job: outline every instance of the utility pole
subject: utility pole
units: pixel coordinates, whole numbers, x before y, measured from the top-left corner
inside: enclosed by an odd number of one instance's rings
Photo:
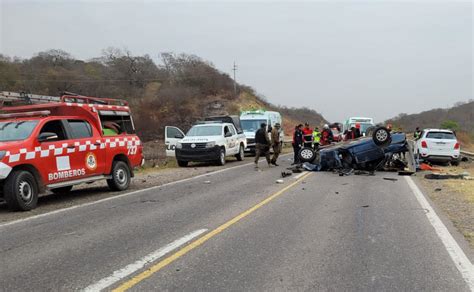
[[[233,69],[232,67],[233,72],[234,88],[234,96],[237,97],[237,92],[236,77],[237,65],[236,65],[234,60]]]

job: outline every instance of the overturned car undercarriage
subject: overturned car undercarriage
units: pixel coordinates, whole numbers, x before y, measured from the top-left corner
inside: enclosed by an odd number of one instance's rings
[[[379,127],[373,131],[372,135],[323,147],[316,151],[310,148],[302,148],[299,153],[299,159],[303,163],[302,167],[307,170],[314,171],[336,171],[343,175],[348,174],[355,170],[364,171],[371,173],[377,170],[386,170],[406,172],[408,174],[414,173],[413,163],[414,165],[413,155],[404,133],[390,133],[385,127]]]

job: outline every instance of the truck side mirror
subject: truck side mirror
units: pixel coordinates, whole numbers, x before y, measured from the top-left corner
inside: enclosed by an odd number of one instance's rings
[[[174,138],[181,139],[185,138],[183,137],[185,136],[180,133],[179,133],[177,134],[176,134]]]
[[[42,132],[44,133],[40,133],[38,137],[38,141],[41,142],[53,141],[58,139],[58,135],[56,133],[50,132]]]

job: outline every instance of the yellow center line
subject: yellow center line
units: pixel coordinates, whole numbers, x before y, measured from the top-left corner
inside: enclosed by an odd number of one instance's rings
[[[301,181],[312,173],[307,174],[302,176],[294,182],[268,197],[262,201],[223,224],[186,246],[164,259],[150,267],[144,271],[118,286],[118,287],[112,290],[114,292],[120,292],[128,290],[140,282],[146,279],[194,249],[205,243],[207,241],[255,211],[265,205],[299,183]]]

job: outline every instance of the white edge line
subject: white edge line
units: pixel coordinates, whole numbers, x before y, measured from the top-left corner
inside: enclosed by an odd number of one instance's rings
[[[441,240],[455,265],[468,285],[470,290],[474,292],[474,269],[473,265],[455,240],[449,232],[446,226],[442,222],[421,191],[411,178],[412,177],[405,176],[405,178],[422,208],[427,210],[426,215],[431,224],[434,228],[438,236]]]
[[[85,292],[100,291],[112,285],[136,272],[142,269],[147,265],[154,262],[165,255],[174,250],[185,244],[193,239],[206,232],[209,229],[199,229],[181,238],[174,241],[159,249],[128,265],[121,269],[115,271],[109,276],[100,280],[84,289]]]
[[[45,213],[36,215],[29,217],[11,221],[0,224],[0,229],[4,227],[10,226],[19,223],[40,218],[64,212],[79,208],[101,203],[111,200],[117,199],[131,195],[152,190],[177,184],[200,178],[228,171],[234,169],[240,168],[254,164],[254,162],[249,162],[251,163],[247,163],[235,166],[217,170],[191,177],[180,180],[167,183],[133,191],[118,195],[106,198],[69,207],[60,209]],[[290,155],[290,153],[279,156],[281,157]]]

